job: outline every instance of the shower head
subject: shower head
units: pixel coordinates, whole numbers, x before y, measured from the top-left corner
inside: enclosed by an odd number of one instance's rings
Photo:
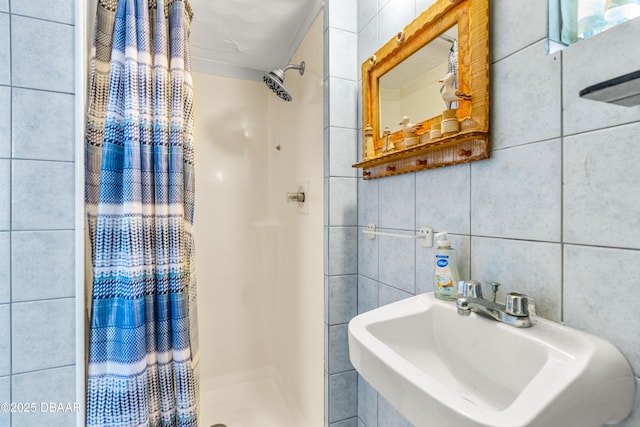
[[[282,69],[276,69],[263,75],[263,80],[268,87],[282,99],[286,101],[291,101],[292,97],[284,86],[285,71],[289,69],[295,69],[299,70],[300,75],[304,75],[305,63],[303,60],[299,65],[293,64],[288,65]]]

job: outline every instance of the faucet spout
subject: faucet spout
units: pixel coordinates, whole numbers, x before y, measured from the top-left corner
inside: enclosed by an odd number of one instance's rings
[[[483,298],[481,291],[480,284],[476,282],[472,282],[473,287],[480,288],[480,292],[476,292],[476,296],[471,296],[467,282],[460,282],[458,288],[459,292],[456,304],[458,314],[462,316],[469,316],[472,311],[485,316],[492,318],[497,321],[519,328],[528,328],[532,325],[527,308],[527,298],[524,294],[512,293],[508,294],[505,305],[494,302]]]

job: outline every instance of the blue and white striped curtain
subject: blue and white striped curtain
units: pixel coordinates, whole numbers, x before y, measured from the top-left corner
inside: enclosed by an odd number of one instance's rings
[[[198,367],[196,295],[192,230],[194,198],[192,86],[189,41],[189,31],[192,14],[187,0],[99,0],[92,52],[86,134],[86,204],[92,253],[93,277],[90,317],[87,392],[87,426],[131,427],[136,426],[197,426]]]

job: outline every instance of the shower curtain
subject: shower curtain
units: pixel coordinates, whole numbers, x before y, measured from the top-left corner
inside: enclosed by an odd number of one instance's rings
[[[196,295],[192,230],[194,197],[192,85],[188,36],[192,14],[188,1],[182,0],[99,0],[91,58],[86,135],[86,203],[93,272],[89,328],[86,426],[132,427],[137,426],[197,426],[198,367]]]

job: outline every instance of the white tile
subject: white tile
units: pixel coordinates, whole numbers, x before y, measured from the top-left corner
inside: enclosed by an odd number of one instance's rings
[[[36,402],[39,410],[34,413],[12,413],[12,427],[63,426],[71,426],[75,425],[76,412],[61,412],[41,411],[39,404],[53,402],[73,405],[77,404],[84,405],[84,402],[76,402],[75,387],[75,366],[61,368],[16,375],[12,376],[12,397],[14,402]]]
[[[329,173],[331,176],[354,177],[357,175],[358,169],[351,166],[358,161],[357,154],[357,130],[353,129],[330,127],[328,130],[330,139],[329,148]]]
[[[561,236],[560,226],[561,220],[561,148],[559,140],[552,140],[493,152],[490,160],[471,163],[471,229],[473,235],[514,238],[532,240],[559,241]]]
[[[12,232],[12,302],[69,297],[73,297],[75,292],[74,267],[75,269],[74,256],[74,231],[37,231],[35,232]]]
[[[34,161],[13,160],[12,198],[12,226],[14,230],[55,229],[74,229],[74,165],[70,163]]]
[[[417,16],[428,9],[430,6],[434,4],[438,0],[416,0],[416,14]]]
[[[415,230],[415,222],[416,174],[404,174],[381,179],[379,185],[379,224],[376,224],[381,228],[387,228],[411,230]]]
[[[415,271],[416,279],[416,294],[434,291],[434,261],[435,257],[433,248],[424,248],[418,241],[415,243],[416,257],[416,267]],[[464,236],[449,234],[447,238],[451,241],[451,245],[456,251],[458,260],[459,280],[471,279],[470,267],[471,259],[471,240],[469,236]]]
[[[361,226],[365,226],[370,223],[378,224],[378,219],[379,185],[380,179],[370,180],[364,180],[360,179],[358,185],[358,224]]]
[[[11,373],[11,336],[8,332],[8,325],[10,325],[10,304],[0,304],[0,324],[5,332],[0,335],[0,377],[12,374]],[[6,400],[0,400],[0,403],[8,401]],[[2,390],[0,390],[0,395],[2,394]]]
[[[0,84],[5,85],[11,85],[11,64],[10,51],[11,53],[10,44],[10,18],[8,14],[4,13],[0,13]]]
[[[329,80],[329,95],[328,100],[329,110],[329,126],[344,127],[342,128],[357,129],[356,119],[357,113],[354,106],[359,98],[357,92],[357,83],[354,81],[331,77]]]
[[[561,133],[561,73],[560,54],[546,55],[546,41],[543,40],[492,65],[491,89],[491,139],[492,149],[502,148],[559,137]]]
[[[470,164],[465,164],[423,171],[416,174],[416,229],[428,225],[438,232],[445,231],[452,233],[465,234],[470,233]]]
[[[12,84],[16,86],[70,93],[74,92],[74,27],[69,25],[35,19],[13,15],[11,28],[12,74]]]
[[[504,302],[505,294],[509,292],[521,292],[535,300],[537,315],[555,321],[561,321],[562,269],[562,256],[560,244],[489,238],[473,237],[471,249],[471,278],[482,283],[485,297],[491,296],[490,282],[497,282],[501,284],[497,298],[498,302]]]
[[[640,248],[640,228],[637,221],[640,216],[640,170],[637,166],[638,161],[637,148],[640,123],[636,123],[577,135],[565,138],[564,145],[564,211],[564,241],[571,243],[636,248]]]
[[[329,178],[329,226],[342,226],[357,225],[357,190],[358,178],[332,178]]]
[[[331,27],[349,31],[355,33],[358,29],[358,0],[332,0],[326,3],[327,5],[329,16],[329,26]]]
[[[331,76],[355,81],[357,78],[357,70],[356,66],[357,56],[357,34],[339,29],[329,28],[328,31],[330,51],[329,52],[329,71]]]
[[[546,38],[547,29],[545,25],[531,25],[531,23],[545,23],[547,19],[547,3],[543,1],[531,1],[495,0],[491,3],[491,24],[492,56],[494,61],[498,60],[521,49]]]
[[[10,232],[0,232],[0,304],[10,302],[11,295],[10,292],[10,263],[11,257]]]
[[[0,158],[3,157],[9,158],[11,155],[11,89],[6,86],[0,86],[0,111],[3,112],[0,116]]]
[[[70,24],[74,23],[74,0],[48,0],[45,8],[39,0],[11,0],[11,11],[15,14],[38,18]]]
[[[0,230],[10,230],[10,216],[11,212],[9,206],[10,206],[11,188],[10,182],[11,170],[11,161],[6,159],[0,159]]]
[[[624,353],[636,374],[640,373],[640,317],[634,308],[640,305],[640,293],[636,291],[637,280],[640,275],[640,255],[638,251],[565,245],[564,254],[564,320],[568,325],[593,334],[608,340],[615,345]]]
[[[362,29],[358,36],[358,52],[357,63],[361,73],[361,64],[377,51],[381,46],[378,42],[378,16],[376,15]]]
[[[357,28],[359,33],[363,27],[369,23],[378,13],[378,0],[359,0],[357,3],[358,23]]]
[[[574,45],[564,50],[562,54],[563,68],[563,79],[562,83],[564,118],[564,134],[568,135],[640,120],[640,108],[636,107],[629,108],[603,102],[580,98],[578,93],[584,88],[640,69],[640,55],[632,54],[638,50],[637,42],[640,38],[640,19],[634,19],[608,30],[603,33]]]
[[[395,37],[397,33],[403,30],[415,17],[415,0],[395,0],[380,7],[379,18],[379,31],[378,46],[381,46],[388,42],[390,39]]]
[[[75,321],[74,298],[18,303],[12,303],[12,369],[14,374],[18,373],[71,365],[75,362]]]
[[[13,93],[12,128],[12,148],[13,158],[74,161],[74,96],[72,95],[33,90],[14,88]]]
[[[415,264],[416,260],[414,240],[387,236],[379,236],[375,239],[380,239],[379,246],[379,281],[409,293],[415,294]],[[380,231],[389,231],[383,229]]]

